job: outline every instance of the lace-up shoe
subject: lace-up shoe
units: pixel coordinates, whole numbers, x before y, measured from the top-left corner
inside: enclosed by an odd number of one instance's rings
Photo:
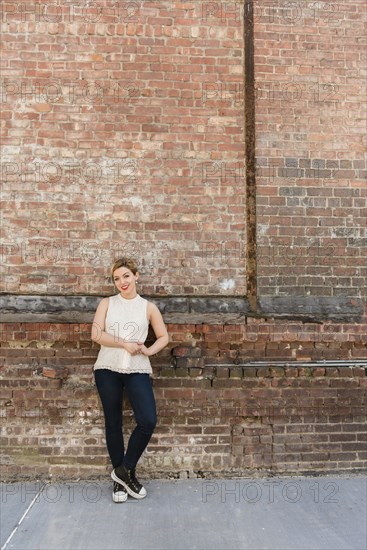
[[[122,485],[115,481],[114,482],[113,487],[112,498],[115,503],[119,503],[124,502],[127,500],[128,494],[126,490]]]
[[[137,479],[135,473],[135,469],[129,469],[124,465],[122,465],[117,467],[112,471],[111,476],[113,480],[120,484],[125,488],[129,495],[137,499],[141,499],[145,497],[147,493],[145,489],[141,483]]]

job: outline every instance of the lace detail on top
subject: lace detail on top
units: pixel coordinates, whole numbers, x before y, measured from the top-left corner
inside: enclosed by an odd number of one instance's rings
[[[100,365],[94,366],[94,370],[103,369],[105,369],[124,374],[141,373],[147,374],[151,374],[153,369],[149,370],[145,369],[139,370],[136,369],[138,368],[129,369],[125,368],[123,369],[119,369],[115,367],[112,367],[109,365],[98,364]]]

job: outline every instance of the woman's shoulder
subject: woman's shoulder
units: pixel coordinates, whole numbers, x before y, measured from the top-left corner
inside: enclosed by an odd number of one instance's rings
[[[108,306],[109,302],[115,298],[115,296],[108,296],[103,298],[102,298],[100,302],[100,304],[102,304],[106,306]]]
[[[110,307],[109,306],[113,300],[114,296],[108,296],[101,299],[98,304],[98,308],[102,309],[108,311],[106,310]]]
[[[147,308],[149,319],[150,317],[150,316],[158,311],[159,313],[159,309],[158,307],[154,302],[147,300],[146,299],[147,304]]]

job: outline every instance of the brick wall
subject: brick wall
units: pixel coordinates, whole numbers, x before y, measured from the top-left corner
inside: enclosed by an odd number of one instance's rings
[[[3,291],[12,293],[97,294],[109,292],[104,271],[113,258],[126,251],[142,258],[143,270],[153,278],[143,282],[146,294],[205,294],[240,295],[246,293],[247,233],[256,230],[249,212],[246,219],[246,157],[244,143],[245,108],[244,58],[254,53],[244,44],[243,21],[251,2],[169,2],[163,1],[109,2],[105,0],[89,5],[31,3],[20,0],[3,3],[4,48],[1,92],[3,104],[4,258]],[[256,103],[256,130],[257,282],[261,295],[365,296],[365,157],[364,46],[365,2],[358,0],[330,2],[254,2],[254,44]]]
[[[275,322],[262,322],[249,326],[245,339],[243,325],[169,325],[171,344],[152,360],[154,389],[157,401],[158,423],[155,433],[140,463],[140,468],[151,476],[224,476],[249,474],[253,471],[287,473],[363,470],[367,466],[366,445],[366,369],[361,359],[364,355],[363,337],[352,336],[348,325],[335,325],[340,331],[329,333],[309,324],[301,334],[291,325],[287,336]],[[1,396],[3,465],[2,476],[7,479],[31,478],[37,475],[70,478],[104,476],[110,469],[104,436],[103,415],[91,372],[99,346],[89,344],[90,324],[76,325],[37,323],[9,324],[4,327],[7,345],[2,352],[6,366],[1,372]],[[352,361],[336,361],[334,367],[319,365],[309,360],[315,357],[338,358],[352,356]],[[124,419],[127,435],[133,426],[131,409],[126,401]],[[268,359],[262,363],[250,361],[264,357]]]
[[[170,329],[171,344],[157,356],[153,375],[161,421],[141,465],[152,475],[224,475],[258,470],[281,472],[359,470],[367,465],[363,449],[365,401],[366,318],[366,167],[364,149],[365,2],[246,1],[113,1],[48,3],[19,0],[2,3],[3,65],[1,85],[3,149],[2,162],[3,199],[2,286],[4,344],[1,371],[4,458],[4,476],[18,476],[22,465],[28,466],[24,475],[88,476],[103,473],[108,466],[99,405],[91,374],[98,347],[90,342],[90,323],[99,298],[113,293],[107,272],[111,262],[123,254],[136,255],[141,265],[140,294],[157,302]]]
[[[240,185],[243,162],[243,99],[236,105],[224,105],[217,97],[216,88],[222,82],[234,91],[242,87],[244,51],[242,25],[237,9],[226,19],[206,17],[200,2],[143,1],[131,2],[100,2],[78,6],[63,2],[60,9],[48,7],[45,2],[31,4],[24,2],[6,2],[4,8],[6,50],[3,83],[5,146],[3,155],[5,184],[5,269],[2,288],[9,293],[98,294],[111,291],[106,279],[106,268],[114,257],[132,253],[142,259],[142,271],[152,279],[144,281],[144,292],[151,294],[246,294],[246,281],[240,256],[245,230],[245,187]],[[218,241],[223,242],[235,259],[223,267],[215,245]]]
[[[364,88],[366,7],[364,1],[303,2],[276,2],[255,2],[255,45],[257,174],[258,285],[260,294],[340,296],[366,296],[366,178],[365,137],[366,104],[362,97]]]

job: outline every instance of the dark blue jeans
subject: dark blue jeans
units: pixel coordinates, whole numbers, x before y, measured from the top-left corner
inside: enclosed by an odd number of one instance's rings
[[[94,374],[96,385],[104,411],[105,423],[106,443],[113,468],[123,464],[128,468],[135,468],[138,461],[147,446],[156,425],[156,407],[150,375],[145,373],[138,373],[124,374],[105,369],[95,369]],[[123,393],[125,389],[134,414],[135,420],[137,424],[129,439],[127,450],[125,455],[124,439],[122,430],[123,418]]]

